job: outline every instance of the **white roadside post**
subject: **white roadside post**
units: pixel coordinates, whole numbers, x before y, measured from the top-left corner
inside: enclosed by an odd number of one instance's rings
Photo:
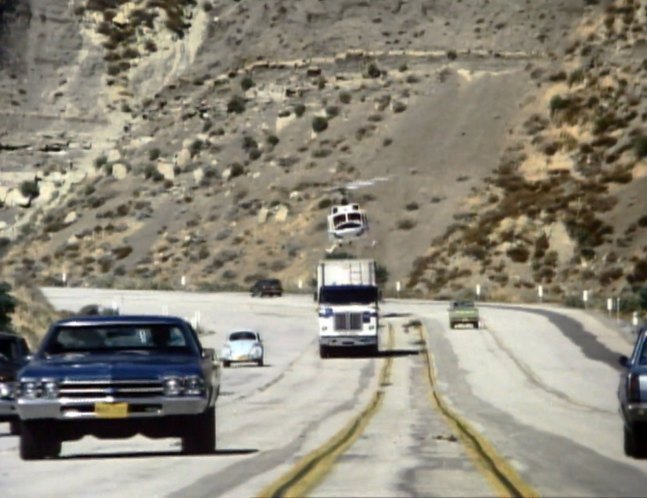
[[[542,303],[543,301],[543,286],[541,285],[539,285],[537,290],[538,294],[539,302]]]
[[[608,298],[607,301],[607,309],[609,317],[609,318],[611,317],[611,313],[613,309],[613,300],[612,298]]]
[[[582,295],[582,299],[584,304],[584,308],[587,309],[588,298],[589,296],[589,292],[588,290],[584,290]]]
[[[186,287],[186,276],[184,275],[182,275],[180,283],[183,288]]]
[[[479,300],[480,300],[481,290],[481,286],[480,284],[476,284],[475,291],[476,295],[476,299]]]
[[[616,319],[618,325],[620,322],[620,306],[621,300],[619,296],[616,301]]]
[[[61,278],[64,288],[66,285],[67,279],[67,275],[66,272],[63,272],[61,276]]]
[[[298,281],[298,289],[301,290],[302,290],[303,286],[303,282],[300,278]]]
[[[397,281],[396,284],[396,290],[398,298],[400,297],[401,286],[401,282],[399,281]]]
[[[634,311],[632,315],[632,325],[635,327],[637,327],[639,322],[638,317],[638,312],[636,311]]]

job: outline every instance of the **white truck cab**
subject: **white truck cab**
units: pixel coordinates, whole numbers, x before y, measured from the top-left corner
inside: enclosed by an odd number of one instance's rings
[[[317,292],[320,355],[323,359],[329,355],[332,348],[364,348],[376,353],[379,348],[379,293],[375,278],[375,262],[371,260],[328,260],[319,262],[317,276],[318,283]]]

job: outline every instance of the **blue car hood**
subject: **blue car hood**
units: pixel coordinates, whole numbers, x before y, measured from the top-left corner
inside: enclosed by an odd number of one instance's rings
[[[68,354],[43,359],[39,358],[33,359],[19,374],[20,378],[95,379],[125,380],[144,379],[150,380],[172,375],[199,375],[201,371],[196,357],[185,355],[147,355],[143,356],[120,354],[101,355],[95,354]]]

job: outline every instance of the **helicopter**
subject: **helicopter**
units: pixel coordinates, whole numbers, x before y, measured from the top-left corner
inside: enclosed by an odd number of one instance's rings
[[[327,218],[327,223],[329,239],[338,241],[361,236],[369,229],[368,219],[366,214],[357,203],[345,203],[347,204],[333,205]]]

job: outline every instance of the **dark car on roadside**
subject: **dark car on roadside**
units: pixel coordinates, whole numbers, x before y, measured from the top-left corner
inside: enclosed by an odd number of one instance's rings
[[[638,458],[647,458],[647,326],[639,330],[631,356],[620,356],[619,362],[623,369],[620,375],[620,380],[617,393],[620,405],[620,411],[624,424],[623,434],[624,438],[624,451],[627,456]]]
[[[29,347],[26,341],[22,336],[9,332],[0,332],[0,422],[8,422],[10,425],[10,433],[15,435],[19,433],[19,420],[16,410],[14,397],[15,389],[15,380],[18,370],[26,364],[30,352]]]
[[[261,279],[257,281],[253,285],[250,290],[252,297],[259,296],[259,297],[268,296],[281,296],[283,292],[282,282],[278,279],[272,278],[270,279]]]
[[[215,405],[220,383],[220,365],[214,350],[202,347],[196,332],[188,322],[181,318],[164,316],[124,316],[75,317],[56,322],[50,328],[29,363],[19,372],[16,389],[16,406],[20,421],[20,457],[27,460],[58,457],[62,442],[77,440],[89,434],[99,438],[127,438],[139,434],[152,438],[179,437],[183,454],[206,454],[214,452],[216,440]]]

